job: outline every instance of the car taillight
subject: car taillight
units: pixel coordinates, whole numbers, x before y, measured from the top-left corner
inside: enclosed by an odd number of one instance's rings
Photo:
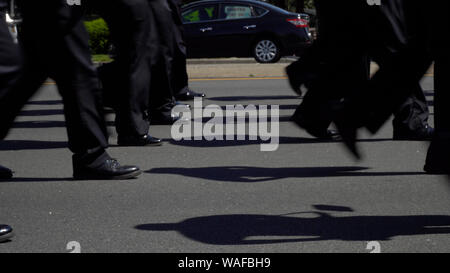
[[[295,26],[295,27],[300,28],[304,28],[308,27],[308,21],[303,19],[297,18],[293,19],[288,19],[286,20]]]

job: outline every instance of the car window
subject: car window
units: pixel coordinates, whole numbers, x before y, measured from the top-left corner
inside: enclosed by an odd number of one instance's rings
[[[246,5],[230,4],[225,4],[224,6],[223,4],[222,12],[220,18],[221,19],[229,20],[234,19],[241,19],[250,18],[254,17],[254,15],[251,7]]]
[[[260,7],[254,6],[253,5],[253,10],[255,15],[257,16],[261,16],[268,12],[269,11],[265,9]]]
[[[213,20],[217,18],[217,9],[218,11],[217,5],[203,5],[201,6],[197,6],[186,10],[182,12],[182,19],[184,23],[192,23],[206,21]]]

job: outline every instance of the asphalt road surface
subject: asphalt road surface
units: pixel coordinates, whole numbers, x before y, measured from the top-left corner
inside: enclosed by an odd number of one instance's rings
[[[61,102],[54,85],[49,84],[29,103],[18,118],[10,135],[0,146],[0,163],[15,170],[15,178],[11,181],[0,181],[0,222],[13,225],[16,235],[11,242],[0,244],[0,252],[70,252],[66,247],[73,245],[79,246],[82,252],[239,252],[339,252],[368,253],[368,243],[374,241],[381,252],[450,252],[450,186],[446,177],[425,175],[422,170],[427,148],[426,142],[392,141],[392,127],[389,123],[375,136],[362,134],[360,145],[365,157],[357,163],[338,142],[317,142],[287,120],[301,100],[291,92],[285,79],[213,80],[197,80],[191,82],[192,89],[208,93],[202,105],[279,105],[280,133],[280,145],[276,151],[261,152],[261,140],[231,141],[172,141],[170,126],[151,126],[150,133],[167,141],[160,147],[117,147],[114,128],[110,127],[110,153],[123,163],[139,165],[145,172],[139,179],[123,181],[72,181],[71,154],[68,149]],[[423,83],[429,99],[432,100],[432,78],[426,78]]]

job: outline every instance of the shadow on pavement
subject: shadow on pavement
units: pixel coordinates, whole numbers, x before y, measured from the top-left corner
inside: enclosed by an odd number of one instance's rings
[[[310,167],[288,168],[267,168],[255,167],[234,166],[216,167],[192,168],[152,168],[145,173],[156,174],[173,174],[196,178],[226,182],[240,182],[244,183],[265,182],[288,178],[307,178],[330,177],[347,177],[370,176],[374,177],[379,176],[398,176],[421,175],[425,173],[421,172],[366,172],[370,168],[362,167]]]
[[[64,111],[61,109],[46,109],[44,110],[23,110],[17,115],[20,116],[41,116],[58,115],[64,115]]]
[[[206,98],[207,100],[212,101],[222,101],[227,102],[227,101],[231,102],[240,101],[264,100],[280,100],[295,99],[297,100],[301,98],[298,96],[293,95],[291,96],[234,96],[220,97],[216,97]]]
[[[227,136],[223,136],[223,140],[215,140],[209,141],[204,139],[202,140],[182,140],[178,141],[171,139],[164,139],[165,142],[169,142],[170,144],[189,147],[203,148],[220,147],[241,146],[252,145],[269,144],[271,141],[263,141],[257,138],[259,140],[248,140],[251,138],[249,136],[245,136],[245,140],[225,140]],[[312,138],[296,137],[287,137],[281,136],[279,139],[279,144],[303,144],[326,143],[336,143],[341,142],[338,140],[323,140],[311,137]],[[377,139],[376,138],[372,139],[361,139],[356,142],[374,142],[393,141],[389,138],[381,138]]]
[[[138,225],[135,229],[146,231],[175,231],[192,240],[210,245],[243,245],[266,244],[334,240],[347,241],[383,241],[390,240],[397,236],[408,236],[438,234],[450,234],[450,216],[440,215],[398,216],[358,216],[336,217],[326,213],[315,211],[311,212],[293,213],[299,215],[294,217],[286,216],[262,215],[220,215],[190,218],[178,223],[158,223]],[[308,217],[300,217],[300,214],[308,214]]]
[[[25,104],[29,105],[61,105],[63,104],[62,100],[42,100],[40,101],[30,101]]]
[[[0,183],[13,183],[24,182],[22,183],[35,182],[37,183],[42,182],[65,182],[70,181],[75,182],[82,181],[84,180],[76,180],[71,177],[65,178],[43,178],[25,177],[14,177],[10,179],[0,179]]]
[[[65,141],[42,141],[20,140],[3,140],[1,141],[0,142],[0,151],[21,150],[31,150],[50,149],[68,148],[68,143]]]
[[[15,121],[12,127],[15,128],[51,128],[64,127],[66,126],[64,121]]]

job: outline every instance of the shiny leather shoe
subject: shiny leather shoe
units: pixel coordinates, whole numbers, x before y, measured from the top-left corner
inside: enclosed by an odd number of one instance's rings
[[[0,243],[3,242],[7,241],[13,237],[14,236],[13,231],[13,230],[10,226],[6,225],[0,225]]]
[[[110,158],[97,160],[89,164],[85,164],[81,161],[79,163],[74,154],[73,163],[73,168],[74,172],[73,175],[74,179],[81,180],[118,180],[135,178],[142,173],[138,166],[123,166],[115,159]]]
[[[185,104],[178,101],[175,101],[175,107],[184,107],[189,109],[192,107],[188,104]]]
[[[176,99],[181,101],[185,101],[194,100],[195,97],[204,97],[207,95],[203,93],[198,93],[188,88],[186,92],[175,96]]]
[[[394,128],[393,140],[401,140],[420,141],[431,141],[434,135],[434,128],[427,125],[415,131],[407,130],[403,130],[399,128]]]
[[[340,136],[338,132],[334,130],[330,130],[326,128],[322,128],[317,126],[315,126],[310,123],[306,122],[306,120],[298,115],[295,115],[291,117],[291,121],[292,121],[298,126],[302,129],[306,131],[311,135],[320,140],[340,140]]]
[[[344,108],[340,109],[335,109],[335,117],[333,121],[338,130],[338,131],[343,142],[348,149],[357,159],[361,159],[361,156],[357,147],[356,143],[357,137],[357,133],[359,126],[355,125],[351,116]]]
[[[119,135],[118,138],[118,145],[121,146],[161,146],[162,144],[162,140],[158,138],[153,137],[148,134],[145,135],[136,137],[137,136],[123,136]]]
[[[159,115],[157,116],[151,117],[150,122],[151,125],[173,125],[175,122],[180,121],[184,121],[188,122],[190,120],[186,118],[181,116],[171,116]]]
[[[13,173],[10,169],[0,165],[0,179],[11,179],[13,177]]]

